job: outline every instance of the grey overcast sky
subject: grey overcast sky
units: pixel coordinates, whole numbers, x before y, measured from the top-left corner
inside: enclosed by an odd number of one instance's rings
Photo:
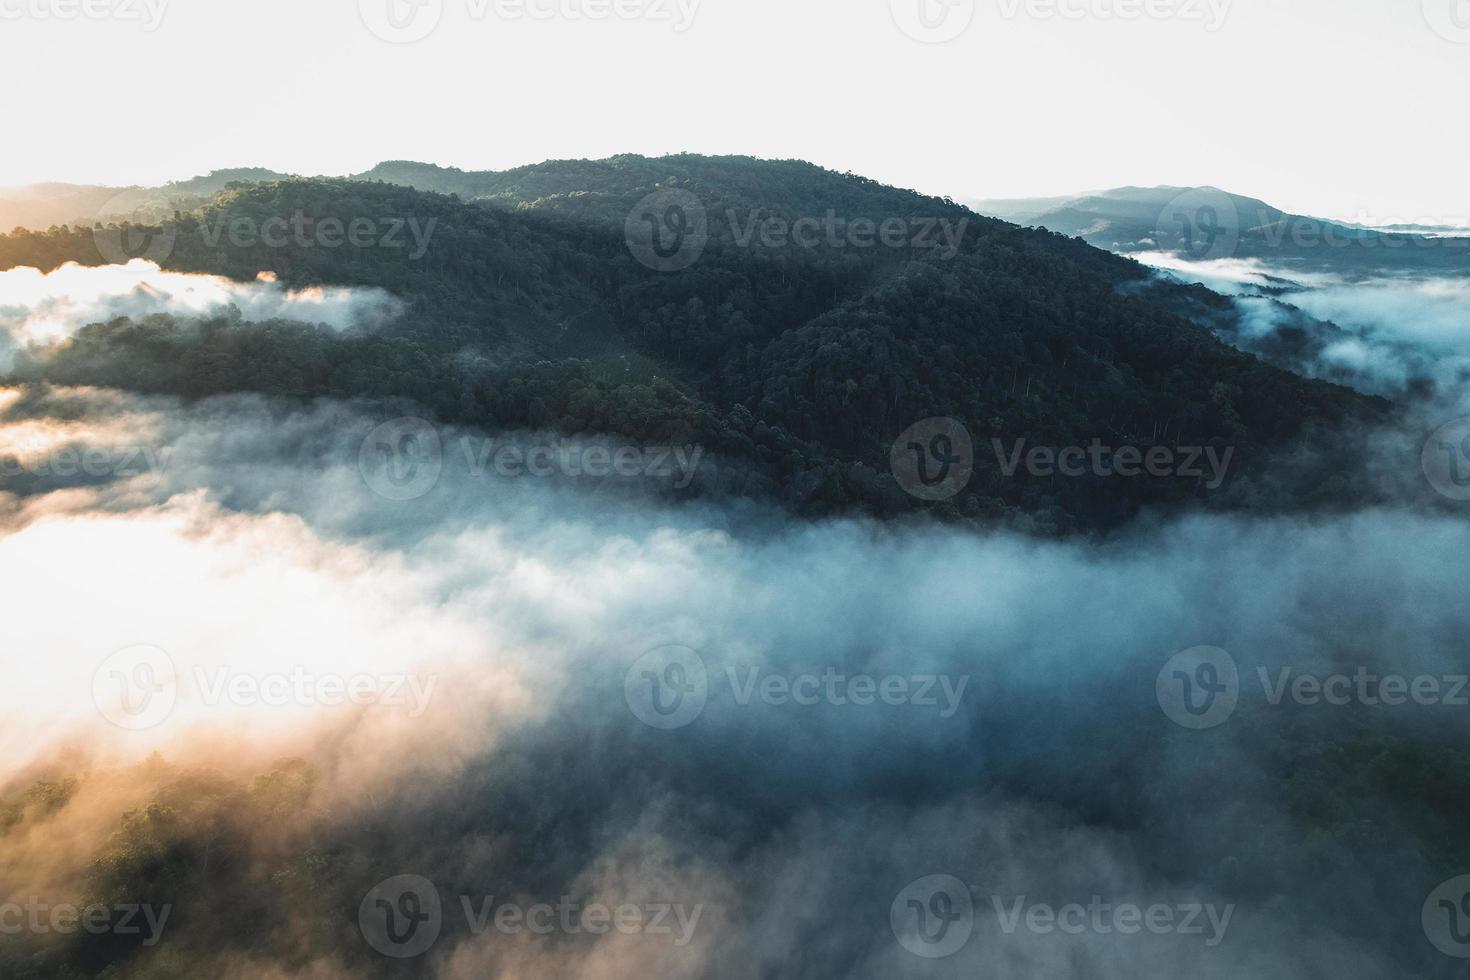
[[[0,186],[39,181],[158,183],[228,166],[258,165],[307,174],[357,172],[382,159],[410,158],[470,169],[502,168],[552,158],[683,151],[800,158],[934,193],[966,198],[1047,195],[1126,184],[1214,184],[1303,212],[1378,220],[1470,217],[1465,164],[1470,158],[1470,0],[0,0],[0,115],[8,136],[0,162]]]

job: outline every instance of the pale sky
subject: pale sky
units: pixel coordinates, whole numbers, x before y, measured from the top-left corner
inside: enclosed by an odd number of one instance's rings
[[[339,174],[363,170],[382,159],[408,158],[473,169],[498,169],[550,158],[686,151],[800,158],[932,193],[968,198],[1048,195],[1127,184],[1214,184],[1300,212],[1382,221],[1469,217],[1470,0],[0,0],[0,119],[7,131],[0,186],[44,180],[155,184],[229,166],[259,165],[290,172]],[[413,43],[389,43],[369,30],[368,20],[388,32],[390,3],[409,31],[438,27]],[[597,3],[644,17],[591,19]],[[1129,3],[1174,16],[1122,18]],[[943,43],[924,43],[904,31],[925,37],[959,35]]]

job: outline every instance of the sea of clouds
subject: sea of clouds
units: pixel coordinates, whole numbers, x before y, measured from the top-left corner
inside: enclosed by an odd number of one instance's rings
[[[252,834],[274,846],[353,856],[339,876],[342,902],[277,910],[293,927],[263,937],[246,921],[209,955],[211,976],[748,977],[1364,978],[1452,975],[1419,926],[1423,897],[1444,875],[1423,827],[1378,796],[1361,837],[1301,809],[1339,786],[1284,787],[1297,762],[1301,779],[1349,778],[1329,750],[1364,733],[1447,749],[1468,744],[1467,708],[1272,705],[1254,679],[1258,670],[1447,676],[1464,670],[1470,526],[1461,516],[1402,504],[1314,518],[1151,517],[1106,540],[1047,541],[933,525],[795,521],[773,511],[612,494],[578,477],[513,477],[446,466],[431,490],[403,501],[381,492],[371,440],[384,418],[365,405],[232,396],[189,403],[95,388],[0,388],[0,455],[27,461],[0,478],[0,577],[8,680],[0,692],[0,792],[42,779],[81,776],[76,797],[53,816],[0,838],[0,901],[71,893],[126,811],[147,805],[168,783],[149,760],[247,781],[284,756],[305,759],[319,774],[308,807]],[[224,302],[337,323],[357,299],[287,295],[268,283],[243,285],[140,271],[146,291],[112,271],[61,270],[19,297],[9,322],[31,332],[48,302],[64,336],[86,318],[135,303],[199,310]],[[473,930],[461,906],[499,900],[679,906],[700,915],[675,935]],[[1233,909],[1220,935],[1010,927],[998,911],[1021,899],[1054,907],[1094,902]],[[1174,655],[1203,645],[1229,651],[1243,678],[1237,715],[1209,731],[1184,728],[1160,704],[1158,678]],[[380,955],[360,928],[358,900],[398,874],[430,881],[444,904],[439,938],[411,961]],[[973,891],[972,937],[942,960],[915,955],[892,924],[905,888],[929,875],[952,875]],[[932,683],[936,702],[763,694],[832,674]],[[665,726],[640,695],[648,671],[670,681],[668,652],[705,670],[699,712]],[[363,704],[290,691],[272,704],[254,693],[267,678],[367,678],[377,685]],[[143,726],[118,713],[114,689],[137,681],[169,688],[169,711]],[[167,657],[144,676],[127,653],[143,647]],[[200,928],[182,914],[158,950]],[[93,448],[99,469],[56,466]],[[211,696],[217,678],[244,679],[234,695]],[[306,938],[315,926],[335,930],[331,949]],[[1414,326],[1422,343],[1454,333]]]
[[[1194,261],[1169,253],[1146,251],[1132,256],[1179,281],[1197,282],[1234,299],[1249,341],[1258,341],[1287,326],[1307,326],[1320,332],[1322,345],[1315,362],[1300,366],[1304,373],[1349,384],[1370,393],[1403,398],[1417,383],[1431,382],[1439,394],[1457,397],[1470,380],[1470,273],[1463,277],[1388,277],[1357,279],[1271,266],[1257,259],[1221,259]],[[1336,325],[1341,331],[1327,331],[1326,324]]]

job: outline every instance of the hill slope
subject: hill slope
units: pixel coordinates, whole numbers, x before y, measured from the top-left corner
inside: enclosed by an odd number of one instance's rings
[[[242,389],[292,395],[414,399],[441,418],[486,427],[613,433],[648,442],[698,441],[721,462],[699,490],[773,497],[804,514],[859,510],[888,515],[921,508],[980,520],[1025,514],[1041,529],[1107,528],[1147,506],[1192,500],[1218,506],[1294,506],[1320,499],[1324,480],[1342,480],[1327,451],[1317,476],[1275,464],[1304,433],[1382,414],[1386,405],[1326,383],[1307,381],[1225,346],[1203,328],[1119,287],[1144,276],[1141,266],[1070,239],[978,217],[960,206],[800,163],[682,157],[552,163],[496,176],[487,205],[363,180],[295,180],[235,187],[169,226],[176,237],[167,266],[249,280],[265,270],[293,287],[327,283],[380,286],[410,301],[410,312],[390,328],[340,334],[302,324],[250,324],[227,316],[201,326],[166,320],[101,324],[21,364],[21,378],[112,385],[195,396]],[[992,439],[1009,451],[1022,438],[1031,446],[1118,444],[1215,447],[1236,454],[1231,483],[1213,492],[1199,479],[1006,476],[996,462]],[[976,473],[964,492],[942,504],[923,504],[902,492],[888,469],[892,443],[908,426],[934,416],[963,420],[977,444]],[[696,262],[676,272],[640,263],[624,236],[628,215],[647,193],[675,190],[693,197],[709,215],[709,238]],[[411,222],[434,230],[419,260],[401,249],[234,242],[218,229],[242,218],[255,225],[296,213],[312,220]],[[91,229],[0,237],[0,267],[102,261]],[[831,221],[834,234],[808,246],[744,235],[752,217]],[[927,219],[950,229],[952,246],[918,245],[911,234],[868,246],[854,245],[857,223],[898,221],[911,230]],[[1261,486],[1280,482],[1289,488],[1263,497]]]

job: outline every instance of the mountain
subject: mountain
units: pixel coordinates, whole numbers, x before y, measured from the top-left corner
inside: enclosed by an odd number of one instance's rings
[[[801,514],[930,512],[973,521],[1018,520],[1045,532],[1114,527],[1143,508],[1193,502],[1224,508],[1289,509],[1369,493],[1346,485],[1333,454],[1353,452],[1320,434],[1385,416],[1388,404],[1324,382],[1305,380],[1228,346],[1170,306],[1143,266],[1072,239],[983,217],[962,206],[796,161],[686,156],[551,162],[497,174],[471,174],[412,164],[384,164],[373,175],[459,187],[458,197],[359,177],[237,184],[170,223],[169,268],[251,280],[264,271],[293,287],[333,284],[381,287],[408,301],[410,310],[388,329],[339,332],[304,324],[243,322],[237,314],[198,324],[121,318],[86,328],[61,347],[22,358],[15,375],[22,380],[105,385],[194,397],[239,390],[300,397],[409,399],[441,420],[483,427],[610,433],[651,443],[697,442],[721,462],[700,492],[770,498]],[[1209,446],[1237,460],[1228,485],[1211,490],[1200,479],[1007,476],[996,462],[1020,441],[1027,446]],[[930,505],[904,494],[888,469],[895,438],[917,422],[938,416],[962,420],[977,447],[974,479],[953,499]],[[332,219],[433,229],[417,261],[405,249],[233,241],[223,228],[299,214],[314,223]],[[664,272],[628,245],[643,200],[658,192],[706,214],[707,240],[689,267]],[[0,236],[0,267],[104,262],[90,227]],[[807,245],[753,231],[795,227],[805,218],[818,230]],[[1311,469],[1286,462],[1310,433],[1317,433]],[[906,230],[885,245],[871,239],[886,223]]]
[[[1078,198],[1092,196],[1089,194],[1036,198],[990,199],[965,202],[978,212],[1013,223],[1024,225],[1034,224],[1035,219],[1041,216],[1063,208]]]
[[[1118,241],[1132,240],[1131,232],[1141,232],[1140,237],[1152,235],[1159,228],[1166,209],[1181,198],[1198,196],[1203,204],[1208,199],[1223,211],[1234,210],[1248,222],[1265,223],[1279,220],[1284,213],[1259,200],[1229,193],[1213,187],[1126,187],[1065,197],[976,201],[971,206],[980,213],[996,215],[1019,224],[1042,225],[1060,233],[1083,236],[1091,224],[1104,223],[1117,231],[1128,230],[1131,234]]]
[[[1435,228],[1428,234],[1409,233],[1417,229],[1375,229],[1289,213],[1263,201],[1211,187],[1167,187],[1127,187],[1064,198],[1014,199],[970,202],[975,211],[1085,239],[1090,244],[1120,253],[1167,252],[1184,260],[1252,259],[1286,272],[1325,273],[1355,277],[1420,273],[1464,275],[1470,267],[1470,238],[1447,228]]]
[[[1470,233],[1458,226],[1392,223],[1374,227],[1291,214],[1264,201],[1214,187],[1128,187],[1057,197],[965,201],[975,213],[1082,239],[1096,247],[1123,254],[1165,251],[1183,260],[1255,259],[1288,273],[1326,273],[1356,277],[1411,274],[1462,275],[1470,268]],[[683,178],[717,181],[737,204],[771,203],[775,188],[755,189],[748,184],[759,168],[804,165],[799,161],[760,161],[746,157],[666,157],[656,160],[627,154],[601,161],[579,160],[554,161],[501,171],[469,171],[413,161],[387,161],[347,179],[395,184],[489,205],[553,210],[568,215],[622,220],[616,211],[634,190],[651,191],[663,177],[677,175],[682,161],[697,161],[702,175],[685,174]],[[232,184],[273,182],[297,177],[259,167],[231,168],[156,187],[113,187],[51,183],[0,190],[0,229],[41,229],[62,223],[85,224],[121,217],[161,220],[177,209],[194,209]],[[800,202],[781,202],[807,214],[826,205],[810,197]]]

